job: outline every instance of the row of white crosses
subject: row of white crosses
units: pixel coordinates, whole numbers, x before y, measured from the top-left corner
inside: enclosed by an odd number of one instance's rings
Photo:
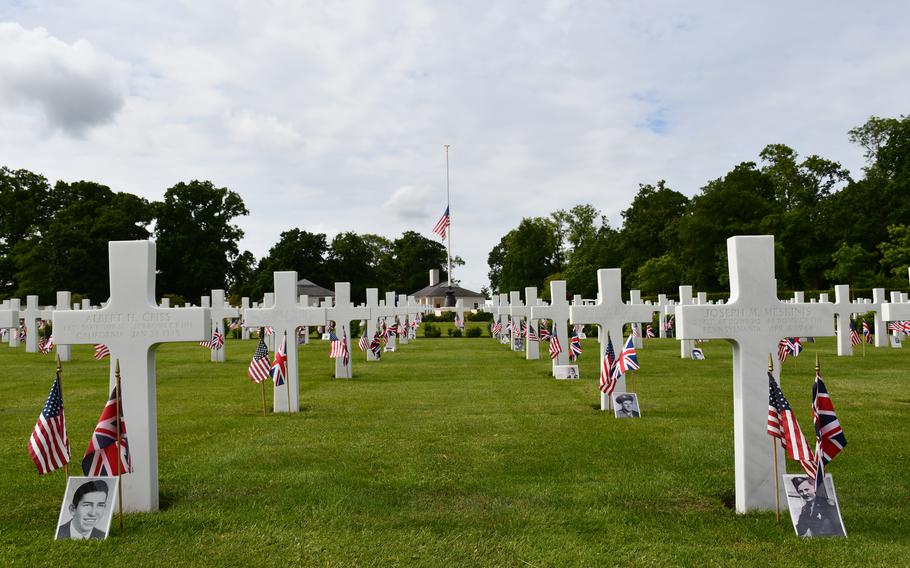
[[[908,302],[906,294],[892,292],[891,297],[891,301],[883,303],[881,309],[882,319],[886,321],[905,321],[910,320],[910,302]],[[910,267],[908,267],[908,279],[910,279]]]

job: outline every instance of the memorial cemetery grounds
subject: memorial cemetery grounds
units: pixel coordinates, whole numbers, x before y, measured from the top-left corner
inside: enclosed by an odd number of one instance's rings
[[[122,532],[113,522],[109,539],[103,543],[51,542],[65,482],[62,472],[38,477],[26,451],[27,440],[54,376],[53,358],[0,346],[0,457],[0,491],[6,504],[0,519],[0,560],[9,565],[282,565],[518,565],[540,566],[634,564],[743,565],[906,565],[910,559],[910,479],[905,448],[910,399],[907,388],[907,352],[869,347],[866,356],[836,357],[835,338],[821,338],[783,366],[782,386],[811,439],[811,393],[815,352],[850,445],[831,465],[848,539],[801,539],[794,536],[785,505],[779,526],[772,512],[737,514],[733,508],[733,417],[730,343],[717,340],[703,343],[706,361],[680,360],[677,339],[649,339],[638,353],[642,369],[633,379],[645,420],[617,420],[598,409],[596,338],[584,340],[580,381],[552,381],[548,358],[531,361],[488,338],[450,338],[443,323],[442,339],[419,338],[368,365],[355,347],[355,378],[335,379],[327,342],[315,340],[300,348],[301,413],[262,415],[260,388],[245,376],[256,342],[228,339],[227,364],[210,364],[208,350],[190,342],[160,346],[157,351],[160,512],[127,515]],[[91,345],[77,345],[62,373],[73,474],[108,393],[108,361],[94,361]]]

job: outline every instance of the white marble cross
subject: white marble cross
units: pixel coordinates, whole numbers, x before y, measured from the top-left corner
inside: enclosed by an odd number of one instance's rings
[[[680,342],[680,356],[684,359],[691,359],[692,355],[692,351],[695,346],[695,340],[681,340],[677,324],[676,337]],[[692,292],[692,286],[684,285],[679,287],[679,295],[680,299],[678,305],[690,305],[694,304]],[[678,307],[674,311],[674,319],[677,312],[678,314]]]
[[[229,318],[234,318],[239,316],[239,310],[228,303],[225,298],[225,292],[221,289],[214,289],[211,294],[211,310],[212,334],[216,325],[225,338],[224,345],[219,349],[215,349],[211,350],[211,362],[224,362],[226,359],[227,336],[228,334],[224,319]],[[293,339],[296,346],[296,335]],[[289,336],[289,342],[292,340]]]
[[[850,327],[851,317],[855,312],[864,311],[865,307],[856,302],[851,302],[849,285],[835,285],[835,292],[834,313],[836,317],[836,322],[837,350],[838,356],[853,356],[853,347],[850,338]],[[856,332],[861,333],[859,329]]]
[[[344,282],[336,282],[334,306],[326,309],[326,319],[335,322],[335,333],[339,340],[345,340],[346,335],[347,348],[349,355],[347,362],[340,357],[335,359],[335,378],[351,378],[353,355],[351,351],[350,322],[354,320],[361,320],[371,317],[371,312],[370,308],[355,306],[350,299],[350,283]]]
[[[110,350],[109,388],[113,388],[115,362],[119,360],[121,373],[123,412],[128,426],[130,450],[134,471],[123,476],[123,509],[131,511],[157,511],[159,502],[158,483],[157,418],[155,348],[161,343],[203,340],[209,323],[209,314],[203,309],[158,308],[155,300],[156,248],[154,241],[114,241],[109,244],[110,298],[104,308],[98,310],[56,311],[53,315],[54,339],[62,344],[105,344]],[[99,405],[108,398],[109,390],[96,393]]]
[[[572,306],[570,310],[571,324],[598,324],[599,356],[597,363],[597,376],[599,381],[602,362],[606,352],[609,334],[616,356],[620,353],[624,345],[623,328],[626,323],[638,322],[650,316],[654,307],[641,304],[627,304],[622,302],[621,279],[621,269],[598,269],[597,274],[599,290],[597,304],[585,306]],[[611,397],[599,391],[601,395],[601,410],[611,409]],[[626,379],[623,375],[618,380],[614,392],[626,392]]]
[[[565,365],[569,363],[568,355],[569,349],[567,329],[570,316],[570,306],[566,298],[566,282],[562,280],[554,280],[550,282],[551,302],[549,306],[533,306],[531,313],[532,320],[545,319],[551,320],[551,334],[554,330],[563,350],[558,354],[556,359],[552,359],[551,371],[555,378],[555,369],[557,365]]]
[[[35,353],[39,350],[37,348],[38,342],[38,333],[37,320],[42,319],[42,311],[38,304],[38,295],[27,295],[26,310],[20,310],[20,318],[24,320],[24,324],[26,331],[25,351],[28,353]]]
[[[676,308],[678,336],[683,339],[727,339],[733,344],[734,455],[736,508],[738,512],[773,509],[775,505],[773,448],[767,433],[768,400],[769,390],[767,373],[769,354],[776,353],[780,338],[798,336],[830,336],[834,334],[832,305],[781,302],[778,298],[774,267],[774,236],[735,236],[727,240],[730,281],[730,301],[724,305],[684,305]],[[778,469],[784,472],[783,453],[779,453]],[[784,486],[780,484],[780,496],[785,499]],[[775,365],[779,370],[779,363],[774,356]]]
[[[378,288],[366,288],[366,301],[365,306],[369,311],[370,315],[366,319],[366,331],[368,342],[371,342],[377,330],[377,320],[379,316],[377,311],[379,307],[378,295],[379,293]],[[369,347],[366,351],[366,361],[375,361],[379,360]]]
[[[518,342],[524,339],[519,336],[521,328],[521,321],[525,315],[523,309],[525,307],[521,300],[521,295],[519,291],[509,291],[509,311],[508,311],[512,326],[512,331],[510,334],[510,347],[513,351],[517,350]]]
[[[499,301],[498,320],[502,329],[500,337],[500,344],[511,344],[511,335],[509,309],[510,311],[509,298],[508,293],[499,293]]]
[[[275,292],[267,292],[263,294],[263,301],[259,304],[259,309],[269,308],[274,306],[274,300]],[[272,335],[266,335],[265,340],[270,351],[274,352],[276,350],[276,346],[281,342],[279,338],[276,343],[277,333],[273,333]],[[273,273],[273,279],[274,277],[274,271]]]
[[[242,324],[244,323],[246,310],[250,308],[250,297],[242,297],[241,300],[240,319]],[[250,339],[250,333],[249,328],[245,325],[241,325],[241,339],[245,341]]]
[[[18,347],[18,332],[20,317],[20,299],[14,298],[9,300],[4,300],[4,306],[0,310],[0,329],[8,329],[9,347]]]
[[[325,309],[300,305],[297,301],[297,273],[293,271],[273,272],[274,286],[274,293],[270,295],[269,305],[261,308],[250,308],[245,311],[246,325],[253,327],[271,327],[274,331],[273,337],[278,337],[279,346],[282,337],[287,333],[287,387],[277,387],[273,389],[273,412],[299,412],[300,401],[298,353],[296,339],[296,332],[299,327],[310,325],[324,325],[326,321]],[[290,393],[290,405],[288,399]]]
[[[379,307],[372,311],[375,318],[381,317],[385,319],[386,327],[390,326],[396,322],[396,294],[393,290],[385,293],[385,300],[380,300]],[[386,337],[386,345],[385,349],[392,351],[396,351],[396,335],[391,335]]]
[[[900,292],[891,292],[890,302],[886,302],[882,304],[882,319],[887,322],[898,321],[905,321],[910,320],[910,303],[902,302],[902,297]]]
[[[874,312],[874,345],[877,347],[886,347],[888,344],[887,329],[882,316],[882,304],[886,301],[885,288],[874,288],[872,300],[866,309]]]
[[[407,297],[403,295],[397,299],[397,304],[394,313],[397,318],[398,324],[398,342],[403,345],[408,344],[407,323],[409,310],[407,306]]]
[[[418,314],[422,314],[425,310],[419,303],[414,296],[409,295],[406,299],[406,302],[404,306],[404,312],[409,322],[414,320]],[[412,329],[408,327],[405,335],[410,337],[412,340],[416,338],[416,332],[412,334]],[[463,308],[463,300],[459,299],[456,301],[456,305],[455,309],[459,309],[459,305]]]
[[[636,329],[636,333],[633,339],[633,344],[636,349],[641,349],[643,346],[643,332],[641,324],[643,322],[651,322],[653,312],[658,310],[656,307],[645,304],[649,309],[644,319],[628,322]],[[630,304],[633,305],[638,306],[643,304],[640,290],[631,289],[630,292]]]
[[[499,296],[496,294],[492,294],[491,303],[491,307],[489,311],[493,317],[491,321],[491,331],[492,329],[492,325],[498,321],[500,307],[499,304]],[[496,339],[495,335],[491,334],[492,339]]]
[[[658,337],[662,339],[667,337],[665,326],[666,318],[666,307],[668,304],[668,300],[666,294],[658,294],[657,306],[658,318]]]
[[[520,300],[517,305],[510,306],[510,315],[517,317],[520,323],[521,318],[526,318],[528,328],[531,334],[536,335],[538,331],[537,328],[537,322],[531,316],[533,306],[537,305],[537,291],[536,287],[525,287],[525,302],[522,306]],[[525,334],[524,340],[526,360],[539,360],[539,341],[530,341]]]
[[[81,301],[81,309],[84,310],[92,310],[93,308],[91,304],[91,300],[87,298],[83,298]]]

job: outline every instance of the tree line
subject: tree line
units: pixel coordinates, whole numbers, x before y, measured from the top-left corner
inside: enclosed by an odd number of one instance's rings
[[[622,212],[622,227],[614,228],[594,205],[584,204],[543,217],[525,218],[488,253],[489,275],[492,290],[507,291],[534,285],[548,293],[548,281],[563,278],[571,291],[592,299],[597,293],[596,270],[603,267],[622,267],[624,286],[652,294],[675,291],[680,284],[690,284],[700,291],[719,292],[728,290],[726,238],[736,235],[771,234],[775,236],[776,276],[781,286],[793,290],[821,290],[844,282],[856,288],[886,287],[906,289],[910,256],[910,116],[895,118],[872,117],[863,125],[849,131],[849,140],[863,149],[866,162],[861,179],[856,179],[838,163],[813,154],[803,158],[786,144],[769,144],[759,153],[758,160],[740,163],[722,177],[708,181],[691,199],[662,182],[641,185],[630,206]]]
[[[157,243],[157,294],[170,297],[175,305],[188,301],[196,303],[213,289],[226,288],[235,302],[242,296],[256,298],[273,289],[272,271],[295,270],[302,277],[329,288],[337,281],[352,282],[352,299],[363,302],[367,286],[412,293],[426,286],[429,268],[439,268],[445,279],[446,250],[442,245],[410,230],[393,240],[378,235],[344,232],[333,237],[296,228],[282,232],[278,242],[260,259],[237,246],[244,234],[235,220],[249,213],[239,194],[208,181],[180,182],[165,191],[163,201],[152,201],[90,181],[50,183],[42,174],[0,166],[0,299],[38,295],[42,304],[54,303],[56,290],[70,290],[78,298],[91,298],[96,304],[109,298],[108,241],[154,239]]]

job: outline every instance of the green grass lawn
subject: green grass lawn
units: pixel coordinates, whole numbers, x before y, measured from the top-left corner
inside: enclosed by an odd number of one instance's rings
[[[850,444],[831,466],[849,539],[813,540],[797,538],[787,517],[777,526],[773,512],[739,515],[729,508],[733,498],[732,374],[729,344],[716,340],[704,345],[708,361],[679,360],[676,340],[651,340],[638,355],[643,368],[634,379],[644,419],[620,421],[598,410],[596,342],[585,340],[581,381],[551,380],[548,360],[532,362],[489,339],[421,338],[368,365],[358,351],[352,380],[334,380],[326,342],[301,347],[301,414],[261,416],[260,391],[244,375],[256,343],[229,340],[227,364],[210,364],[207,350],[191,344],[166,345],[157,350],[161,512],[127,515],[123,532],[115,528],[106,542],[52,542],[65,482],[62,473],[38,477],[25,445],[52,382],[53,359],[0,345],[0,492],[6,505],[0,519],[0,565],[99,566],[259,565],[586,566],[612,565],[910,565],[910,460],[905,446],[910,416],[910,350],[873,349],[866,357],[836,358],[833,339],[822,339],[784,369],[783,387],[811,441],[812,357],[821,352],[823,373]],[[107,362],[93,361],[90,346],[79,346],[63,370],[69,436],[77,465],[107,396]]]

